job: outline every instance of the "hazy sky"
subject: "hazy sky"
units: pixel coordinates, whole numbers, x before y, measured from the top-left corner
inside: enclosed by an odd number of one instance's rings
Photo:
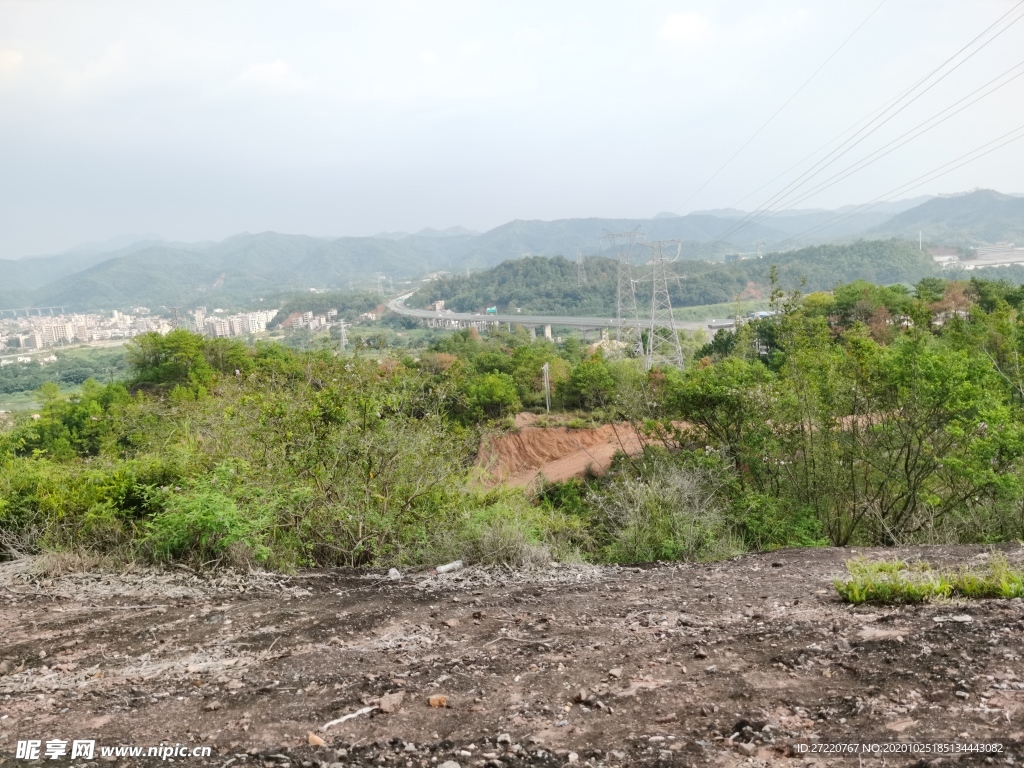
[[[0,0],[0,258],[42,253],[130,232],[153,232],[175,240],[217,239],[242,231],[268,230],[319,235],[360,235],[459,224],[481,230],[518,218],[629,216],[730,206],[918,80],[1012,7],[1017,0],[888,0],[813,81],[726,170],[688,203],[693,192],[767,120],[877,6],[880,0],[661,2],[429,2],[281,1]],[[871,199],[1024,123],[1023,76],[885,159],[801,205],[834,206]],[[1024,21],[1019,22],[849,155],[853,161],[961,98],[1024,58]],[[985,187],[1024,193],[1024,147],[1022,140],[909,195]],[[741,203],[756,208],[779,186],[778,181]]]

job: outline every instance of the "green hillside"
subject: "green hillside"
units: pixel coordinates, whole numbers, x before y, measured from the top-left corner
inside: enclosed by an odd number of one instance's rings
[[[893,217],[883,225],[873,228],[873,232],[916,240],[920,231],[926,242],[948,245],[974,245],[1007,241],[1024,242],[1024,198],[1002,194],[993,190],[979,190],[965,195],[935,198]]]
[[[795,251],[767,254],[762,258],[723,264],[688,261],[675,261],[670,268],[678,277],[669,284],[674,307],[727,303],[742,299],[764,299],[769,289],[771,266],[776,266],[781,286],[795,289],[803,284],[807,291],[829,289],[840,283],[864,280],[885,284],[917,282],[921,277],[936,274],[936,267],[927,253],[904,241],[888,240],[880,241],[859,241],[851,244],[813,246]],[[604,258],[585,259],[587,283],[579,286],[575,264],[564,258],[529,257],[502,263],[493,269],[470,275],[453,275],[429,284],[412,298],[421,306],[443,299],[453,311],[480,311],[495,304],[503,311],[511,308],[533,313],[612,316],[616,310],[616,263]],[[650,282],[645,279],[651,268],[641,265],[634,267],[638,304],[649,303]]]
[[[806,249],[753,262],[722,264],[724,256],[784,241],[795,227],[834,217],[834,212],[814,211],[773,218],[770,225],[755,225],[736,233],[728,242],[717,242],[741,212],[727,211],[646,219],[581,218],[550,221],[516,220],[479,234],[456,228],[447,237],[427,229],[416,235],[328,238],[270,232],[236,235],[218,243],[138,243],[110,254],[76,253],[0,262],[0,308],[59,305],[78,310],[125,308],[139,303],[154,307],[197,304],[234,305],[285,291],[332,290],[370,287],[379,273],[394,279],[410,278],[441,270],[455,273],[470,269],[486,269],[523,256],[570,257],[578,251],[594,259],[594,283],[585,294],[574,295],[575,269],[559,262],[561,286],[540,290],[552,276],[509,274],[503,287],[446,281],[443,288],[460,307],[508,303],[553,311],[561,306],[587,313],[609,305],[615,282],[603,282],[600,257],[612,255],[601,239],[606,233],[636,230],[647,240],[674,239],[683,242],[678,270],[688,278],[677,286],[677,301],[690,305],[727,302],[742,294],[754,295],[766,284],[768,263],[777,264],[784,279],[794,281],[805,275],[810,285],[826,287],[844,278],[894,282],[929,272],[932,265],[896,246],[850,244],[844,251]],[[957,197],[932,199],[898,213],[871,230],[874,244],[887,237],[916,241],[919,230],[930,243],[966,245],[1009,240],[1024,242],[1024,199],[981,190]],[[830,259],[846,259],[837,273]],[[876,224],[878,217],[861,219],[864,225]]]

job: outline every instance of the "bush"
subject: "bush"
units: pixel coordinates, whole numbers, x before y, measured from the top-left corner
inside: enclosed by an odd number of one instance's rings
[[[727,556],[738,551],[738,545],[728,530],[712,476],[704,470],[677,466],[664,457],[649,453],[641,477],[624,467],[618,477],[590,497],[609,540],[602,555],[613,562],[648,562],[666,560],[701,561]]]
[[[207,488],[198,488],[186,493],[167,494],[164,500],[164,509],[145,526],[145,534],[140,543],[141,550],[156,560],[188,560],[198,563],[228,560],[233,564],[240,564],[250,560],[265,561],[269,555],[266,540],[268,521],[242,512],[233,500],[218,490]]]
[[[466,386],[466,400],[469,413],[475,418],[498,418],[515,413],[522,408],[514,379],[506,373],[495,372],[472,378]]]

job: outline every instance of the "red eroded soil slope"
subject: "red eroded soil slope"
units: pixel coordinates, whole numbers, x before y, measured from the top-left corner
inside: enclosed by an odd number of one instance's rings
[[[523,426],[525,413],[517,417],[518,432],[488,437],[481,446],[477,464],[484,472],[486,485],[502,485],[526,487],[538,481],[541,476],[549,482],[562,482],[571,478],[584,476],[589,472],[600,476],[609,468],[616,453],[622,452],[631,455],[639,454],[644,441],[628,424],[605,425],[594,429],[572,429],[565,427],[547,427]]]

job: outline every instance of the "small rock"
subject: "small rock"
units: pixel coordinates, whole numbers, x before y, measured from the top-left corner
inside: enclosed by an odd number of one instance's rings
[[[709,656],[706,650],[702,648],[697,648],[694,653],[694,659],[705,659]]]
[[[850,643],[845,638],[839,637],[836,642],[836,647],[838,651],[843,652],[849,652],[851,649]]]
[[[581,688],[577,693],[575,697],[575,701],[582,703],[587,701],[590,695],[588,690],[585,688]]]
[[[428,698],[428,703],[430,707],[439,708],[443,708],[448,706],[448,700],[446,695],[433,695]]]
[[[391,568],[388,573],[389,579],[394,581],[401,579],[401,575],[400,571],[396,568]]]
[[[622,667],[618,667],[608,670],[608,676],[612,678],[617,679],[621,678],[623,671]]]
[[[574,764],[578,762],[579,757],[577,753],[573,752],[569,752],[566,758],[568,764]]]
[[[666,715],[656,718],[656,723],[660,724],[664,724],[674,722],[678,720],[678,716],[677,713],[671,713]]]
[[[511,744],[512,740],[510,734],[504,733],[498,736],[496,740],[498,744]]]
[[[438,766],[438,768],[462,768],[458,762],[452,760],[448,760]]]
[[[205,711],[215,711],[220,709],[221,705],[219,701],[214,700],[205,705],[204,708]]]
[[[307,732],[307,741],[309,746],[316,747],[324,746],[326,742],[322,738],[312,732]]]
[[[969,693],[968,693],[964,691],[956,691],[955,696],[962,699],[966,699],[969,697]]]
[[[6,675],[10,673],[12,666],[9,661],[3,660],[5,661],[0,662],[0,676]]]
[[[756,744],[752,743],[741,743],[737,745],[737,750],[742,754],[749,757],[754,755],[757,749]]]
[[[453,619],[449,619],[443,622],[445,626],[451,628],[456,628],[459,624],[459,620],[454,618]]]
[[[416,752],[417,749],[414,743],[410,742],[405,744],[404,749],[405,752]]]
[[[405,695],[404,691],[382,695],[378,705],[380,711],[389,714],[395,712],[401,707]]]

